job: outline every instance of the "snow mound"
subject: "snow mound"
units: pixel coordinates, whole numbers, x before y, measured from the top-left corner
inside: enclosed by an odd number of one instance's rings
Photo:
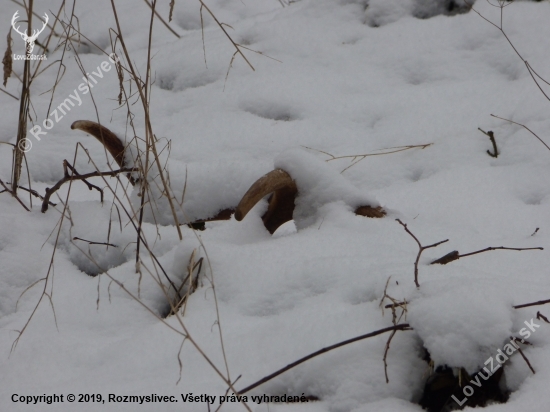
[[[469,373],[473,373],[482,367],[487,359],[497,354],[497,350],[502,347],[505,341],[509,341],[512,334],[513,316],[513,309],[510,301],[485,284],[467,279],[455,279],[423,283],[417,297],[409,306],[408,321],[418,334],[436,365],[447,365],[453,367],[464,367]],[[491,294],[498,294],[501,299],[491,299]]]
[[[302,149],[289,149],[277,156],[274,163],[275,167],[285,170],[295,181],[298,188],[298,194],[295,204],[294,219],[299,229],[308,226],[317,220],[317,212],[320,207],[326,204],[342,201],[351,208],[368,205],[374,207],[381,206],[373,196],[367,195],[354,186],[340,174],[333,169],[325,162],[319,159],[314,155]]]

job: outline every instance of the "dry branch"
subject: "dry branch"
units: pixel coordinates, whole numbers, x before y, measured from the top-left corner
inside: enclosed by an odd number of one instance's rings
[[[93,177],[107,176],[114,177],[121,173],[124,173],[136,171],[136,169],[127,168],[104,172],[97,171],[81,175],[77,173],[73,167],[69,165],[68,160],[63,160],[64,173],[64,177],[60,180],[51,188],[46,188],[41,210],[44,214],[48,209],[49,200],[52,194],[56,192],[61,186],[67,182],[78,180],[84,181],[90,189],[94,188],[101,193],[101,198],[103,198],[103,193],[102,189],[86,181],[86,179]],[[68,169],[71,168],[72,174],[69,174]]]
[[[546,300],[542,300],[540,301],[523,304],[513,306],[514,309],[518,309],[533,306],[543,305],[549,303],[550,303],[550,299]]]
[[[287,371],[302,363],[315,357],[348,344],[379,335],[387,332],[398,331],[412,330],[409,324],[405,323],[403,324],[395,325],[362,335],[356,337],[324,348],[310,354],[261,379],[253,384],[237,392],[241,395],[244,394],[266,382]]]
[[[152,5],[150,4],[148,0],[144,0],[149,7],[153,10],[155,15],[171,33],[173,33],[177,38],[181,38],[181,37],[176,31],[172,29],[168,23],[163,19],[157,11],[153,9]],[[171,21],[173,5],[171,3],[171,10],[169,20]]]
[[[97,242],[91,241],[77,237],[73,237],[72,240],[78,240],[86,242],[90,245],[100,245],[109,246],[113,247],[118,248],[118,246],[110,243],[102,242]]]
[[[330,153],[320,150],[305,146],[301,146],[307,149],[314,150],[321,153],[325,154],[331,158],[326,160],[326,162],[342,159],[351,159],[351,164],[341,171],[340,173],[344,172],[355,165],[363,160],[367,157],[374,156],[378,156],[396,153],[416,148],[424,149],[434,144],[433,143],[425,144],[411,145],[392,147],[388,148],[380,149],[381,153],[372,153],[352,155],[335,156]]]
[[[391,341],[395,335],[397,331],[395,329],[391,334],[386,343],[385,348],[383,359],[386,383],[389,383],[389,379],[387,369],[387,357],[390,347]]]
[[[406,299],[404,302],[400,302],[388,294],[387,290],[391,276],[389,276],[386,283],[383,296],[378,307],[382,308],[383,303],[385,299],[388,299],[393,303],[388,305],[384,306],[384,308],[390,308],[392,312],[392,321],[393,325],[397,325],[398,323],[407,311],[407,304]],[[389,383],[389,378],[387,368],[387,356],[389,352],[391,342],[396,333],[395,329],[386,342],[384,354],[383,358],[385,378],[387,383]],[[401,308],[401,313],[399,317],[397,317],[396,310],[397,306]]]
[[[493,153],[490,152],[490,150],[487,150],[487,154],[492,157],[497,158],[498,156],[498,152],[496,142],[493,131],[490,131],[486,132],[480,128],[477,129],[481,131],[481,132],[488,136],[493,146]]]
[[[27,121],[29,117],[30,93],[30,87],[32,80],[30,70],[30,60],[25,60],[23,73],[22,88],[18,118],[18,125],[16,143],[14,149],[14,154],[12,168],[11,191],[14,196],[16,196],[18,186],[21,173],[24,154],[24,144],[27,134]],[[27,17],[28,25],[27,29],[28,33],[32,33],[32,24],[33,0],[29,0],[27,11]],[[26,44],[26,54],[30,56],[30,45]]]
[[[518,338],[512,336],[510,337],[517,349],[520,354],[529,367],[533,374],[535,374],[535,371],[531,364],[519,346],[516,342]]]
[[[444,240],[433,244],[428,246],[423,246],[414,234],[408,229],[406,224],[403,223],[400,219],[396,219],[404,228],[407,233],[415,240],[419,247],[419,249],[414,265],[414,281],[416,286],[419,287],[418,276],[418,265],[420,257],[422,253],[425,249],[432,248],[437,246],[448,241],[449,239]]]
[[[541,247],[523,248],[514,248],[499,246],[501,247],[489,247],[476,251],[460,255],[459,252],[455,250],[438,259],[431,262],[430,264],[441,264],[443,265],[459,259],[461,258],[489,251],[498,250],[511,250],[515,251],[534,250],[545,250]]]
[[[503,9],[508,5],[513,4],[510,2],[507,4],[499,0],[499,5],[494,7],[500,7],[500,22],[498,25],[494,23],[485,17],[478,11],[474,8],[472,3],[467,0],[463,0],[470,8],[472,10],[484,20],[499,30],[507,41],[513,50],[522,61],[525,65],[529,73],[539,90],[544,95],[546,99],[550,101],[550,97],[546,94],[537,80],[537,78],[541,81],[550,86],[550,83],[540,76],[532,67],[527,60],[524,59],[512,42],[504,30],[503,25]]]
[[[0,192],[1,193],[5,192],[9,192],[23,207],[25,210],[30,212],[30,210],[22,201],[17,195],[17,194],[12,191],[9,189],[8,188],[0,178],[0,184],[4,189],[4,190]]]
[[[538,320],[542,320],[547,323],[550,323],[550,322],[547,317],[540,313],[540,311],[537,311],[536,317]]]

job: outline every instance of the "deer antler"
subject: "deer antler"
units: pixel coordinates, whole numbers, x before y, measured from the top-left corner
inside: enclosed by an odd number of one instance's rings
[[[281,169],[277,169],[270,172],[259,179],[253,184],[243,197],[236,209],[235,215],[236,221],[241,221],[246,215],[262,198],[271,193],[274,193],[269,200],[269,206],[267,211],[262,217],[265,226],[272,235],[277,228],[286,222],[292,220],[293,211],[295,206],[294,202],[298,191],[296,184],[288,173]]]
[[[120,167],[121,168],[126,167],[124,159],[124,155],[125,147],[121,140],[111,131],[98,123],[86,120],[78,120],[71,125],[71,129],[76,129],[81,130],[93,136],[99,140],[109,152]]]
[[[262,217],[265,226],[272,235],[282,224],[293,219],[293,214],[295,206],[295,199],[298,193],[298,189],[292,177],[285,171],[281,169],[275,169],[257,180],[244,195],[235,212],[235,217],[237,221],[241,221],[246,215],[262,198],[271,193],[273,193],[269,200],[269,204],[268,209]],[[374,218],[381,218],[386,215],[386,211],[381,207],[373,207],[368,205],[364,205],[356,208],[354,212],[357,215]]]

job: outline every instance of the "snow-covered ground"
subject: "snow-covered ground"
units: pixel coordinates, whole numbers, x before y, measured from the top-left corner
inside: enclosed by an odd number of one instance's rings
[[[286,365],[323,347],[392,325],[391,310],[378,307],[385,291],[398,301],[408,301],[405,321],[415,330],[396,333],[387,356],[387,384],[383,359],[389,333],[353,343],[308,361],[247,393],[251,411],[409,412],[423,410],[418,404],[430,372],[423,347],[428,350],[435,365],[476,373],[483,365],[534,319],[528,346],[520,345],[536,375],[517,352],[505,362],[501,388],[511,394],[507,403],[487,406],[486,411],[547,411],[550,403],[550,325],[536,318],[537,311],[550,317],[550,308],[539,305],[515,310],[512,306],[550,298],[550,151],[524,128],[496,118],[492,114],[524,124],[550,144],[550,103],[536,86],[527,68],[500,31],[473,11],[459,2],[452,12],[443,0],[211,0],[206,2],[235,42],[262,54],[242,49],[255,71],[237,54],[227,75],[235,48],[204,9],[204,55],[199,0],[176,0],[171,26],[182,38],[177,38],[156,18],[153,27],[151,112],[153,128],[176,196],[186,193],[180,217],[201,218],[236,204],[254,181],[277,166],[286,169],[298,183],[296,219],[271,236],[260,220],[268,204],[264,200],[243,219],[206,223],[206,230],[195,232],[183,225],[181,242],[168,207],[160,198],[154,216],[148,212],[143,234],[171,280],[182,282],[192,251],[205,258],[197,291],[189,297],[184,315],[159,319],[169,308],[163,292],[147,271],[155,265],[144,252],[141,278],[135,267],[136,232],[107,189],[104,203],[82,183],[73,183],[68,204],[70,215],[58,229],[68,184],[51,198],[57,205],[43,214],[36,198],[29,214],[9,193],[0,194],[0,411],[215,411],[228,387],[189,339],[184,341],[182,327],[221,373],[229,374],[237,391]],[[83,43],[64,51],[53,37],[45,69],[31,85],[32,115],[37,125],[49,118],[54,126],[39,140],[28,134],[33,148],[26,154],[32,188],[42,193],[63,177],[62,159],[72,161],[79,141],[102,171],[111,160],[96,139],[69,127],[77,119],[98,120],[121,136],[134,137],[127,124],[127,108],[118,108],[119,81],[114,66],[94,44],[110,54],[115,24],[110,1],[76,1],[75,10]],[[518,1],[503,9],[503,29],[515,48],[540,76],[550,81],[550,3]],[[150,9],[143,1],[115,0],[126,46],[138,71],[145,76]],[[0,92],[0,141],[15,143],[20,102]],[[456,249],[463,254],[491,246],[522,248],[544,247],[544,251],[488,251],[440,266],[428,263]],[[312,395],[320,400],[303,403],[254,403],[250,396]],[[110,396],[174,396],[178,403],[115,403]],[[361,201],[383,206],[388,216],[376,220],[354,215],[353,210]],[[24,9],[13,1],[1,0],[0,33],[9,33],[12,14]],[[419,262],[419,289],[414,285],[414,265],[419,246],[395,219],[400,219],[424,246],[448,239],[446,243],[424,250]],[[378,153],[382,149],[421,144],[432,145],[379,156],[370,156],[348,168],[354,159],[332,157]],[[10,182],[12,149],[3,143],[0,147],[0,180]],[[483,0],[473,6],[483,16],[499,26],[502,10]],[[33,5],[39,16],[48,13],[52,25],[60,0],[40,0]],[[20,396],[64,395],[63,403],[26,405]],[[137,136],[146,136],[140,101],[131,97]],[[84,82],[74,48],[85,70],[97,81],[87,94],[78,87]],[[80,174],[95,170],[80,147],[75,165]],[[182,394],[217,396],[215,404],[183,402]],[[492,142],[477,128],[494,131],[499,157],[488,156]],[[22,83],[12,76],[4,90],[19,97]],[[60,119],[50,113],[68,98],[74,102]],[[13,53],[24,53],[24,41],[12,30]],[[100,394],[104,402],[78,402],[78,394]],[[65,68],[49,107],[61,57]],[[167,22],[170,2],[160,1],[157,10]],[[221,411],[245,411],[243,404],[227,402]],[[59,18],[68,22],[73,4],[69,1]],[[136,191],[121,204],[140,204]],[[90,245],[73,237],[119,246]],[[86,255],[109,273],[93,277],[98,268]],[[23,62],[15,61],[14,70],[21,78]],[[77,395],[75,404],[67,401],[68,393]],[[38,38],[42,43],[50,32],[47,28]],[[550,87],[538,80],[547,95]],[[90,182],[106,186],[99,177]],[[123,57],[119,42],[114,51]],[[26,168],[22,185],[28,185]]]

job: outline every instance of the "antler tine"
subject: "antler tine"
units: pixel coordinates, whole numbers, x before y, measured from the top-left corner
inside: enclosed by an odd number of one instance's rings
[[[290,175],[282,169],[275,169],[257,180],[249,189],[241,200],[235,211],[235,217],[237,221],[241,221],[252,208],[264,197],[269,194],[273,193],[269,201],[269,206],[267,211],[262,217],[265,226],[272,235],[279,226],[293,218],[294,202],[298,191],[295,183]]]
[[[125,147],[121,140],[111,131],[98,123],[86,120],[78,120],[71,125],[71,129],[78,129],[90,134],[100,141],[113,157],[117,163],[121,168],[125,168],[124,155]]]

